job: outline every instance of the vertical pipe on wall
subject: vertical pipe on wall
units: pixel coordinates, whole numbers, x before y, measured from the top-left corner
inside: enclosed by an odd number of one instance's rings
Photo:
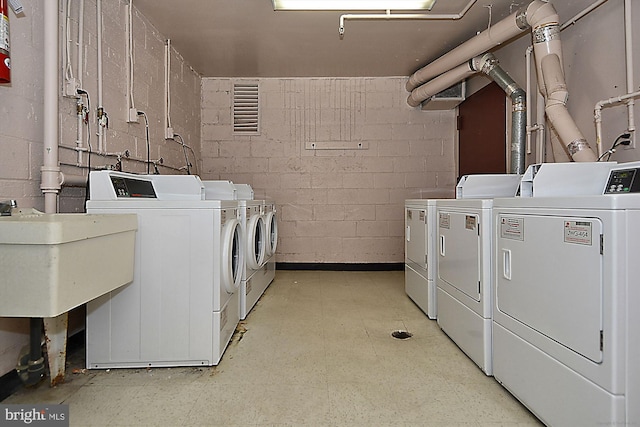
[[[98,152],[105,152],[104,141],[104,129],[103,86],[103,65],[102,48],[103,36],[102,13],[102,0],[96,0],[96,24],[97,46],[97,125],[98,147]]]
[[[83,69],[84,51],[83,53],[84,45],[84,5],[84,0],[80,0],[79,5],[78,27],[77,50],[77,76],[80,88],[83,88]]]
[[[58,85],[59,80],[58,59],[58,1],[44,1],[44,89],[43,93],[44,103],[43,135],[44,155],[42,173],[41,189],[44,194],[44,208],[46,213],[55,213],[57,209],[58,194],[60,190],[59,175],[60,171],[58,153],[59,126]]]
[[[625,43],[626,63],[626,83],[627,95],[635,92],[633,70],[633,51],[632,36],[633,26],[631,4],[631,0],[624,0]],[[628,131],[632,134],[631,138],[635,139],[635,128],[634,107],[635,103],[634,98],[629,98],[627,101],[628,115]]]

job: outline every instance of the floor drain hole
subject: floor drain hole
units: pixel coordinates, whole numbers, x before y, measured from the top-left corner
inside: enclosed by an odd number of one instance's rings
[[[412,337],[412,335],[410,332],[401,330],[397,330],[397,331],[392,332],[391,336],[397,339],[401,339],[403,340]]]

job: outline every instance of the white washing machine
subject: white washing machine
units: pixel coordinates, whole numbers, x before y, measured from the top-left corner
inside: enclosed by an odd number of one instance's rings
[[[276,253],[278,241],[278,222],[276,205],[274,201],[267,198],[264,202],[262,212],[266,229],[266,240],[265,267],[264,277],[261,282],[262,292],[268,287],[275,278],[276,262]]]
[[[424,313],[431,319],[436,319],[437,310],[436,303],[436,272],[437,264],[436,253],[437,249],[436,240],[437,232],[436,199],[406,199],[405,204],[405,292]]]
[[[609,179],[601,183],[603,195],[566,197],[541,197],[494,200],[493,220],[496,230],[494,238],[495,281],[494,322],[494,377],[547,425],[570,426],[635,425],[640,424],[640,318],[637,307],[640,297],[638,284],[640,251],[640,164],[617,165],[611,172]]]
[[[244,320],[262,295],[266,288],[264,284],[267,271],[267,251],[269,247],[268,227],[263,214],[264,200],[253,200],[254,192],[248,184],[235,184],[230,181],[204,181],[205,191],[205,198],[210,199],[235,200],[238,204],[240,215],[240,222],[242,229],[242,251],[244,255],[244,262],[242,266],[242,278],[239,291],[239,301],[240,319]]]
[[[493,200],[486,197],[515,196],[520,182],[521,175],[468,175],[461,178],[457,186],[455,200],[436,200],[438,252],[437,261],[437,319],[439,327],[488,375],[492,375],[492,331],[491,242],[492,230],[491,215]]]
[[[189,366],[218,364],[239,320],[238,293],[241,277],[240,227],[236,202],[204,200],[204,188],[198,176],[175,176],[137,175],[108,171],[90,173],[90,199],[87,203],[87,211],[93,213],[137,213],[138,229],[135,246],[134,279],[132,283],[87,304],[86,344],[87,350],[86,364],[88,368],[127,368],[157,366]]]

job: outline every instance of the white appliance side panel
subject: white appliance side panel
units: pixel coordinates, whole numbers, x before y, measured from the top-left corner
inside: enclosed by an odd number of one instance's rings
[[[480,249],[479,220],[478,214],[438,209],[438,242],[439,246],[438,267],[438,277],[463,293],[475,301],[481,301],[480,286],[480,266],[481,260]]]
[[[627,320],[626,324],[627,332],[627,344],[626,360],[627,374],[626,389],[627,425],[640,425],[640,311],[638,307],[640,300],[640,287],[638,281],[640,277],[640,211],[635,210],[628,213],[626,226],[630,237],[627,241],[626,254],[626,262],[629,270],[626,275],[627,293]]]
[[[212,343],[219,333],[211,330],[215,305],[223,305],[231,296],[225,293],[221,299],[219,276],[215,277],[218,252],[213,249],[219,242],[220,227],[214,227],[214,216],[219,222],[219,215],[214,215],[214,210],[132,209],[121,208],[112,210],[104,209],[100,213],[124,213],[133,212],[138,214],[139,226],[136,238],[136,261],[134,269],[134,282],[93,302],[88,307],[87,318],[87,367],[130,367],[151,365],[158,366],[171,366],[201,363],[211,359]]]
[[[600,236],[602,232],[602,222],[596,218],[507,214],[498,214],[496,218],[496,309],[595,362],[600,362],[602,358],[600,335],[602,330],[603,306],[603,257],[600,253]]]
[[[427,260],[427,277],[430,281],[435,283],[437,279],[437,263],[438,259],[437,255],[438,251],[438,225],[435,201],[427,207],[427,242],[426,246]]]
[[[426,249],[427,239],[427,213],[426,209],[406,208],[405,215],[406,227],[405,231],[406,249],[406,256],[408,261],[417,266],[425,270],[427,269]]]
[[[625,422],[624,397],[610,393],[526,341],[494,322],[493,333],[493,373],[495,378],[533,413],[548,426],[600,426],[633,425]]]
[[[435,304],[435,294],[434,289],[430,289],[428,279],[425,277],[424,272],[416,271],[410,265],[405,265],[405,292],[416,305],[431,319],[435,319],[436,315]],[[431,285],[433,288],[434,284],[431,280]]]

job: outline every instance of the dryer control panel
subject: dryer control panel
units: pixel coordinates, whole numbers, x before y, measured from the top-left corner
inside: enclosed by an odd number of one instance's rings
[[[617,169],[611,171],[607,184],[604,190],[604,194],[636,193],[640,192],[640,167],[635,168]]]

